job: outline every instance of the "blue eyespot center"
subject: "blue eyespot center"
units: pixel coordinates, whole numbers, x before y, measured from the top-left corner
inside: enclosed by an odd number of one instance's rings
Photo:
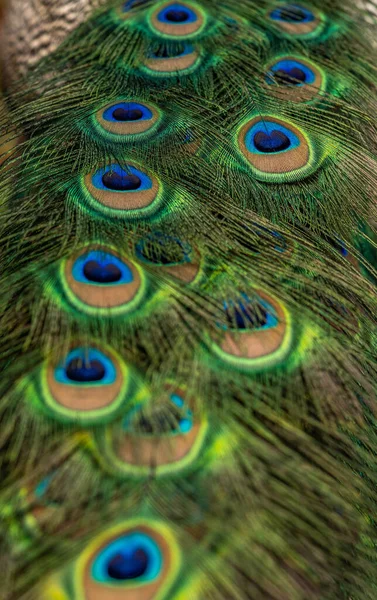
[[[226,318],[228,323],[231,328],[240,329],[242,330],[252,328],[260,328],[266,325],[268,318],[268,313],[265,307],[259,305],[256,307],[247,305],[245,302],[239,301],[236,305],[232,306],[233,310],[228,306],[226,310]]]
[[[100,264],[98,261],[92,260],[87,262],[84,266],[83,273],[87,280],[97,283],[116,283],[121,279],[122,275],[121,271],[116,265],[111,263],[107,264]]]
[[[88,252],[78,257],[74,263],[72,269],[72,275],[75,280],[81,283],[90,284],[106,285],[123,284],[131,283],[134,279],[132,269],[116,256],[102,250],[91,250]]]
[[[103,380],[105,376],[105,367],[99,360],[95,360],[84,362],[79,358],[75,358],[70,361],[66,368],[66,374],[69,380],[76,382],[95,382]]]
[[[292,150],[300,146],[300,141],[296,134],[286,126],[268,119],[264,119],[256,122],[247,132],[245,136],[245,144],[248,151],[261,154],[269,154],[283,152],[288,150]]]
[[[288,4],[281,7],[274,9],[270,14],[270,18],[274,20],[281,21],[289,23],[305,23],[313,21],[315,17],[309,10],[299,5],[295,4]]]
[[[262,131],[258,131],[254,136],[254,144],[257,149],[258,150],[263,153],[271,153],[284,151],[290,147],[290,141],[288,137],[284,132],[277,130],[272,130],[269,134]]]
[[[88,349],[78,348],[69,353],[64,362],[55,369],[54,376],[55,380],[61,384],[72,385],[76,384],[107,385],[114,383],[117,377],[116,369],[111,359],[99,350],[92,348]]]
[[[139,192],[148,190],[152,188],[152,180],[144,173],[135,167],[131,166],[130,165],[124,168],[117,164],[113,164],[98,170],[92,177],[92,185],[98,189],[110,191],[117,193],[131,192],[139,191]]]
[[[131,552],[126,550],[124,550],[116,554],[109,561],[107,567],[107,571],[110,578],[117,580],[123,580],[136,579],[144,575],[148,567],[148,554],[141,548],[137,548]]]
[[[303,70],[297,67],[292,67],[294,68],[283,70],[285,69],[280,69],[275,72],[275,76],[281,84],[290,84],[296,85],[301,83],[305,83],[306,79],[306,75]]]
[[[139,189],[141,185],[141,179],[137,175],[130,173],[118,173],[114,171],[107,171],[102,177],[102,182],[105,187],[111,190],[118,191],[127,191]]]
[[[316,78],[314,72],[306,64],[296,61],[288,59],[283,59],[274,64],[266,75],[266,82],[269,84],[277,83],[281,85],[292,85],[297,86],[305,84],[313,84]]]
[[[278,322],[274,308],[261,298],[251,301],[246,294],[242,294],[239,300],[224,302],[224,311],[225,321],[221,328],[225,330],[246,331],[268,329],[277,326]]]
[[[196,13],[187,6],[177,3],[171,4],[160,11],[157,16],[158,21],[162,23],[178,24],[184,24],[193,23],[197,21],[197,17]]]
[[[121,107],[116,109],[115,109],[112,114],[115,120],[120,121],[136,121],[141,119],[143,115],[142,111],[139,109],[125,109]]]
[[[130,122],[151,120],[153,118],[153,114],[149,107],[143,104],[136,102],[119,102],[112,105],[105,109],[102,116],[105,121],[116,122]]]
[[[159,547],[152,537],[142,532],[135,531],[124,535],[112,541],[98,553],[93,563],[91,571],[91,575],[94,580],[103,584],[107,584],[111,583],[120,585],[135,580],[139,583],[147,583],[152,581],[160,575],[163,564],[163,556]]]
[[[166,14],[166,19],[174,23],[180,23],[185,22],[188,20],[189,16],[187,11],[183,10],[178,10],[170,9]]]

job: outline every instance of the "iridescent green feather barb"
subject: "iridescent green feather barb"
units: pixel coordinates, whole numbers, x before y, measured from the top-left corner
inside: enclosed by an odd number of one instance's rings
[[[377,597],[376,517],[377,513],[377,194],[377,4],[340,0],[291,3],[267,0],[74,0],[7,0],[1,47],[5,108],[1,110],[0,311],[0,563],[7,576],[0,578],[0,598],[10,600],[372,600]]]

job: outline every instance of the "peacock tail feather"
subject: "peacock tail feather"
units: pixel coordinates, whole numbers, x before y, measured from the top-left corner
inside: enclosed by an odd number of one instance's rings
[[[315,0],[309,3],[262,0],[61,0],[9,0],[5,10],[2,43],[4,106],[0,111],[1,143],[0,448],[0,596],[1,600],[372,600],[377,597],[376,515],[377,481],[377,295],[377,48],[377,5],[375,1]]]

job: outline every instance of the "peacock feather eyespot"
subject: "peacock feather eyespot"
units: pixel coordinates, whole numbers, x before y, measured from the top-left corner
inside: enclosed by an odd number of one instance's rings
[[[244,157],[252,168],[252,172],[256,179],[269,182],[284,182],[297,181],[314,172],[318,165],[313,147],[305,133],[288,121],[284,121],[273,116],[256,116],[241,125],[238,131],[238,145]]]
[[[158,546],[153,539],[141,532],[135,531],[118,538],[110,543],[103,549],[98,554],[92,564],[91,571],[91,576],[93,580],[102,584],[115,583],[122,584],[136,580],[140,583],[150,582],[157,578],[161,572],[162,562],[162,554]]]
[[[164,597],[175,580],[181,563],[180,553],[174,536],[168,527],[156,521],[141,519],[134,519],[120,524],[107,530],[93,540],[84,551],[76,562],[73,573],[75,592],[75,597],[87,600],[95,600],[99,598],[108,598],[112,600],[121,600],[127,597],[142,600],[151,600],[158,597]]]
[[[170,2],[161,2],[149,12],[149,26],[154,33],[162,37],[171,38],[191,38],[201,33],[206,23],[206,14],[195,2]]]
[[[166,390],[167,397],[165,401],[151,404],[147,401],[137,404],[126,416],[122,422],[120,430],[116,430],[112,427],[107,428],[105,434],[99,431],[95,437],[98,450],[98,457],[105,470],[109,470],[113,474],[122,477],[131,475],[138,476],[147,476],[153,468],[159,475],[170,474],[192,464],[200,453],[204,443],[208,426],[205,419],[195,417],[195,413],[186,404],[184,391],[177,388]]]
[[[200,54],[191,44],[185,43],[178,45],[172,46],[163,45],[149,53],[141,68],[145,72],[151,75],[160,77],[179,76],[192,73],[197,67],[200,61]]]
[[[52,361],[47,361],[41,371],[41,394],[44,407],[51,415],[59,420],[71,422],[84,423],[105,422],[115,417],[114,416],[123,405],[129,392],[131,377],[128,368],[119,356],[113,351],[100,349],[94,346],[90,347],[77,346],[68,352],[64,360],[57,364]]]
[[[169,405],[162,405],[154,409],[151,414],[146,414],[143,405],[137,406],[125,419],[123,425],[124,430],[140,434],[144,437],[163,436],[175,436],[189,433],[193,428],[194,424],[192,411],[187,407],[181,393],[170,393],[170,401]]]
[[[143,102],[122,100],[114,103],[110,103],[96,112],[94,116],[94,124],[98,132],[106,135],[114,141],[123,143],[128,139],[132,140],[143,139],[155,132],[158,125],[161,119],[161,114],[159,110],[151,104]]]
[[[316,10],[307,8],[301,4],[291,3],[285,4],[277,4],[273,9],[268,12],[268,17],[271,23],[282,32],[293,37],[312,37],[320,33],[322,29],[324,21],[323,15]]]
[[[199,271],[198,257],[189,243],[181,240],[175,236],[168,235],[162,232],[156,231],[139,240],[135,249],[136,256],[140,261],[150,265],[161,267],[169,274],[187,283],[193,282]]]
[[[312,62],[302,57],[290,56],[282,56],[269,63],[266,70],[265,82],[271,91],[282,99],[295,102],[307,102],[318,96],[324,90],[325,84],[325,75],[323,71]]]
[[[136,309],[140,304],[144,296],[146,287],[144,275],[138,266],[112,248],[105,248],[99,245],[92,245],[83,248],[75,255],[61,264],[60,278],[64,293],[71,304],[81,312],[85,312],[92,315],[113,316],[128,313]]]
[[[241,297],[236,301],[231,300],[224,302],[224,310],[225,322],[222,327],[226,330],[241,331],[264,329],[270,329],[277,326],[278,322],[275,311],[272,306],[262,299],[252,302],[246,294],[241,294]]]
[[[83,179],[85,197],[90,206],[99,212],[112,217],[131,219],[136,219],[151,215],[159,208],[162,194],[162,184],[154,174],[148,173],[136,164],[127,164],[123,166],[112,164],[98,169],[93,173],[86,175]]]
[[[276,299],[260,290],[256,290],[256,296],[250,298],[245,294],[241,294],[238,299],[224,302],[222,320],[217,322],[217,326],[223,332],[219,340],[211,346],[213,351],[222,361],[242,370],[256,370],[270,367],[283,360],[289,351],[291,346],[292,333],[289,313],[283,304]]]

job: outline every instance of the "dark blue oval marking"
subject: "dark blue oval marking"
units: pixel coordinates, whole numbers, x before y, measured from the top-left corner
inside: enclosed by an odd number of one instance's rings
[[[113,254],[99,250],[91,250],[77,258],[72,267],[72,275],[75,280],[81,283],[101,285],[116,284],[128,284],[132,282],[134,278],[131,269],[121,260]]]
[[[103,115],[103,119],[110,122],[130,122],[151,120],[153,117],[152,111],[146,106],[140,103],[134,102],[118,102],[104,110]]]
[[[163,556],[161,551],[157,544],[151,537],[144,533],[135,531],[124,535],[114,540],[98,553],[93,563],[91,571],[91,576],[96,582],[104,584],[120,584],[131,580],[143,583],[148,583],[154,580],[160,575],[163,564]]]
[[[195,12],[187,6],[178,3],[174,3],[169,5],[161,10],[157,15],[157,19],[162,23],[178,25],[180,24],[185,25],[196,22],[198,18]]]
[[[90,349],[78,348],[69,353],[64,362],[59,365],[55,370],[54,374],[55,380],[59,383],[70,385],[78,385],[82,384],[89,385],[109,385],[115,382],[117,376],[115,367],[110,359],[100,351],[94,348]]]
[[[282,152],[296,148],[300,145],[300,140],[290,129],[276,122],[267,120],[262,120],[255,123],[247,132],[245,136],[245,143],[247,150],[258,154],[275,153]]]
[[[131,165],[124,169],[119,164],[113,164],[100,169],[92,176],[92,185],[98,189],[109,191],[116,193],[129,193],[145,191],[152,188],[152,180],[144,173]],[[106,187],[107,178],[111,175],[119,181],[119,189],[116,188],[117,183],[114,183],[114,187]]]
[[[270,67],[269,71],[266,75],[266,82],[269,84],[280,83],[300,86],[305,84],[310,85],[314,83],[316,78],[315,73],[306,65],[298,61],[286,59],[288,60],[280,60]]]
[[[242,293],[238,300],[224,301],[223,305],[224,309],[226,324],[219,324],[220,328],[226,330],[246,331],[265,330],[273,328],[278,325],[278,320],[274,308],[267,302],[261,298],[253,303],[246,294]]]

